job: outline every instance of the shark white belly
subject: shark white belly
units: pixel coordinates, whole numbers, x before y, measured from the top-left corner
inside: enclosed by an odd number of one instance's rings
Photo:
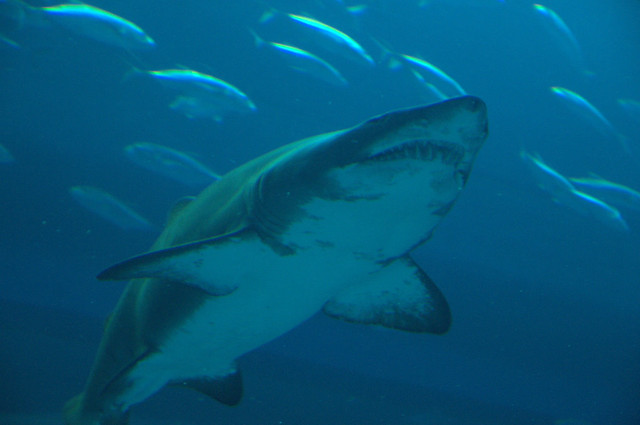
[[[237,273],[244,280],[255,283],[240,287],[229,296],[210,298],[188,317],[159,348],[157,352],[138,364],[130,373],[132,385],[127,392],[123,393],[119,402],[125,407],[142,401],[169,383],[188,377],[222,377],[229,374],[236,358],[281,335],[316,314],[329,299],[342,287],[348,286],[359,275],[371,273],[373,268],[370,262],[362,261],[359,267],[340,265],[344,257],[332,255],[333,259],[327,262],[328,257],[315,250],[304,254],[287,257],[284,262],[275,257],[271,258],[272,264],[261,268],[262,274],[258,276],[251,270]]]
[[[350,129],[310,138],[282,147],[233,170],[196,197],[178,203],[165,229],[149,252],[111,267],[97,277],[103,280],[131,280],[107,324],[94,366],[84,391],[65,405],[65,418],[68,425],[109,425],[126,423],[128,409],[168,385],[185,385],[228,405],[239,403],[243,387],[234,359],[285,333],[319,311],[345,321],[379,325],[412,332],[445,333],[452,321],[446,299],[422,269],[410,258],[409,253],[426,240],[454,203],[467,181],[474,160],[487,134],[486,108],[480,99],[468,96],[429,106],[388,113]]]

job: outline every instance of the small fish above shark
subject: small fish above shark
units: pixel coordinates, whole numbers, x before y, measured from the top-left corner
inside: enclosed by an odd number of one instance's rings
[[[72,1],[65,3],[41,7],[33,6],[21,0],[10,0],[5,3],[15,10],[14,16],[20,27],[26,25],[40,27],[47,27],[51,24],[58,25],[78,35],[109,45],[131,51],[143,49],[149,49],[155,47],[155,41],[138,26],[129,20],[110,12],[88,4]]]
[[[278,148],[227,173],[191,201],[180,202],[171,213],[166,228],[148,252],[108,268],[97,276],[101,280],[131,280],[106,325],[93,368],[83,391],[64,406],[67,425],[110,425],[127,423],[129,409],[168,385],[187,386],[230,406],[240,402],[243,383],[235,359],[294,328],[318,312],[349,322],[369,324],[413,332],[442,334],[450,328],[451,314],[443,294],[408,254],[427,240],[461,194],[488,131],[486,106],[478,97],[464,96],[428,106],[422,106],[381,115],[352,128],[312,137]]]
[[[152,231],[156,229],[150,222],[111,194],[101,189],[90,186],[74,186],[69,189],[70,195],[77,203],[93,213],[125,230],[131,230]]]

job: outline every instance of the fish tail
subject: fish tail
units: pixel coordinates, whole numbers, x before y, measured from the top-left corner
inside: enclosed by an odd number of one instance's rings
[[[20,49],[21,47],[19,43],[8,37],[7,37],[0,33],[0,41],[1,43],[14,49]]]
[[[625,154],[631,160],[637,164],[640,164],[640,152],[638,152],[638,149],[633,149],[637,147],[632,145],[628,136],[619,133],[617,136],[618,141],[622,147]]]
[[[46,10],[42,7],[33,6],[21,0],[10,0],[6,2],[11,7],[9,14],[11,19],[17,23],[18,29],[21,29],[25,26],[43,28],[47,28],[51,27],[51,23],[48,18]]]
[[[629,143],[629,138],[623,134],[618,133],[617,136],[618,141],[621,145],[625,153],[630,155],[634,155],[634,152],[633,152]]]
[[[261,47],[266,43],[265,40],[260,37],[252,28],[248,27],[247,28],[247,29],[251,34],[253,37],[255,46],[257,47]]]
[[[583,69],[581,70],[581,74],[587,81],[593,80],[595,79],[597,74],[593,71],[589,69]]]
[[[137,77],[145,74],[145,71],[133,65],[131,65],[129,69],[125,72],[121,80],[123,83],[128,81],[135,77]]]
[[[29,11],[32,7],[21,0],[12,0],[5,2],[3,9],[3,16],[7,18],[7,20],[11,22],[12,29],[20,30],[24,27],[26,16]]]
[[[373,37],[373,41],[377,46],[381,52],[378,63],[385,63],[388,69],[395,71],[403,67],[402,62],[398,59],[397,55],[386,43],[379,40]]]
[[[277,10],[273,8],[269,8],[264,12],[263,13],[257,21],[261,24],[265,24],[270,22],[277,16],[278,12]]]

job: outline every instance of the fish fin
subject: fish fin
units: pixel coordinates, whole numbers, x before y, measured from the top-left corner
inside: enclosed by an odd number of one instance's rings
[[[369,9],[369,6],[365,4],[359,4],[355,5],[346,7],[346,11],[350,14],[356,16],[362,15],[366,13]]]
[[[270,7],[268,9],[264,11],[258,20],[258,23],[263,24],[265,24],[271,22],[280,12],[274,8]]]
[[[0,42],[5,45],[14,49],[19,49],[21,48],[20,44],[15,41],[12,39],[0,33]]]
[[[634,156],[634,153],[632,149],[631,150],[630,139],[626,135],[619,133],[616,135],[618,141],[622,147],[625,153],[626,154],[632,157]]]
[[[231,373],[219,378],[194,378],[177,381],[170,385],[185,387],[195,390],[219,402],[229,406],[236,406],[240,401],[243,394],[243,387],[241,374],[239,370],[234,367]]]
[[[219,296],[227,295],[238,289],[231,273],[232,265],[238,264],[238,258],[243,258],[246,253],[244,244],[252,240],[259,240],[256,234],[248,228],[243,229],[217,237],[144,254],[124,261],[104,270],[96,277],[100,280],[127,280],[141,278],[155,278],[197,287],[212,295]]]
[[[401,61],[397,58],[397,54],[387,43],[382,41],[375,38],[372,38],[373,41],[377,46],[381,52],[381,56],[378,60],[379,63],[386,63],[387,68],[391,70],[396,71],[403,67]]]
[[[133,78],[135,77],[144,76],[147,72],[133,65],[130,65],[129,69],[124,73],[121,79],[121,83],[125,83],[129,81]]]
[[[387,264],[380,270],[370,275],[365,281],[349,287],[339,293],[325,304],[323,308],[324,313],[332,317],[356,323],[381,325],[390,328],[413,332],[442,334],[448,331],[451,323],[450,309],[444,296],[427,275],[407,254]]]
[[[169,108],[173,110],[175,110],[180,107],[185,103],[187,102],[191,102],[194,98],[182,95],[177,95],[169,104]]]
[[[185,196],[176,201],[176,202],[171,209],[167,217],[167,225],[169,225],[188,205],[197,197],[193,196]]]
[[[252,28],[248,27],[247,28],[247,29],[253,37],[254,43],[257,48],[259,48],[265,45],[266,41],[259,36]]]
[[[109,425],[128,425],[130,415],[128,411],[124,412],[116,412],[107,417],[103,416],[100,412],[96,411],[90,412],[85,411],[84,406],[84,393],[80,393],[65,403],[63,410],[64,423],[68,425],[90,425],[94,424]]]

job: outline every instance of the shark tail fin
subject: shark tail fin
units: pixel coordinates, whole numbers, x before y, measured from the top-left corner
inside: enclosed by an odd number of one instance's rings
[[[65,404],[63,409],[64,423],[67,425],[87,425],[93,423],[87,419],[83,412],[83,407],[84,393],[80,393],[71,399]]]

